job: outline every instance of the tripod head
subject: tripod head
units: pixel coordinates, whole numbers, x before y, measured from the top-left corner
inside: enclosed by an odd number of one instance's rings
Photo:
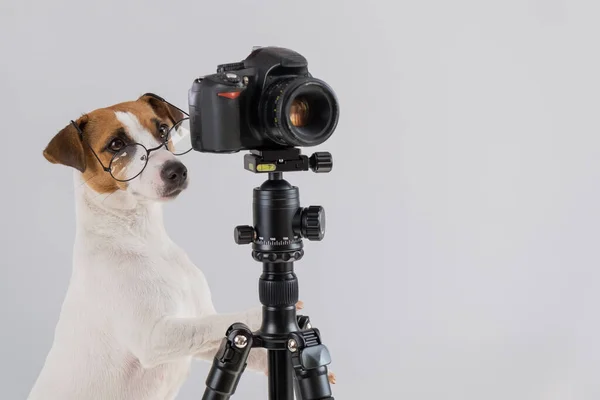
[[[244,157],[244,166],[246,170],[256,173],[268,173],[268,180],[254,190],[253,203],[254,226],[239,226],[235,228],[234,237],[237,244],[253,244],[253,258],[258,262],[286,263],[300,260],[303,255],[302,237],[315,242],[323,240],[325,232],[325,211],[321,206],[300,207],[299,190],[283,179],[283,172],[302,171],[312,170],[317,173],[327,173],[332,170],[333,162],[331,154],[326,152],[314,153],[310,158],[304,155],[296,148],[279,150],[253,151]]]

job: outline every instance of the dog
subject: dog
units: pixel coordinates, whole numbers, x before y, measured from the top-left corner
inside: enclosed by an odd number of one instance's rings
[[[173,155],[171,137],[164,135],[184,116],[180,110],[154,95],[146,94],[135,100],[92,111],[73,121],[52,138],[42,154],[49,162],[74,168],[76,194],[76,230],[71,278],[55,331],[54,340],[43,367],[29,395],[28,400],[163,400],[174,399],[188,375],[192,359],[212,360],[229,326],[240,321],[253,330],[259,329],[262,321],[262,308],[258,307],[237,313],[221,314],[216,312],[207,280],[182,249],[170,239],[163,224],[162,203],[174,199],[187,188],[189,180],[187,170],[180,157]],[[259,348],[251,350],[246,369],[265,373],[267,369],[267,352]],[[149,153],[126,159],[129,165],[114,164],[124,147],[134,143],[143,145]],[[141,173],[129,181],[116,176],[132,168],[136,173],[140,165],[130,163],[146,163]]]

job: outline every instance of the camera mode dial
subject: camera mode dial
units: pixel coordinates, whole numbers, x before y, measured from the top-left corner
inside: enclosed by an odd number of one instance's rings
[[[223,79],[227,82],[238,84],[241,80],[241,78],[236,74],[229,72],[227,73],[225,73]]]

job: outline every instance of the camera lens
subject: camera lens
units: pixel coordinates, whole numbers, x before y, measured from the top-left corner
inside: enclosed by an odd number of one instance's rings
[[[303,127],[307,125],[311,116],[311,110],[307,99],[303,97],[298,97],[292,101],[290,108],[290,121],[293,126],[298,127]]]
[[[332,89],[324,82],[314,78],[306,77],[282,79],[273,84],[266,92],[263,108],[264,125],[269,138],[279,144],[286,146],[302,146],[306,147],[319,145],[328,139],[333,133],[337,125],[339,115],[337,99]]]

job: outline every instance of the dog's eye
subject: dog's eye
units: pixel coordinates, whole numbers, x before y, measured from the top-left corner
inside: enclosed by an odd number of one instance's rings
[[[159,128],[159,133],[161,138],[166,138],[169,131],[169,126],[165,124],[161,124]]]
[[[108,147],[110,151],[117,152],[119,151],[126,146],[123,140],[121,139],[116,138],[111,141]]]

